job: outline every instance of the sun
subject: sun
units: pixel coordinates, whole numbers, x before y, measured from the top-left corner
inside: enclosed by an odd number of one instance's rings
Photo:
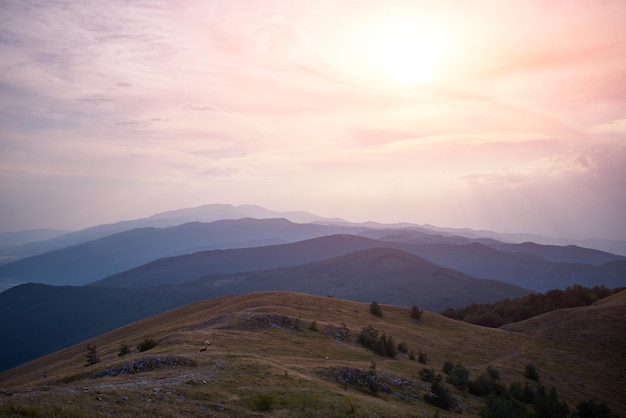
[[[396,82],[410,84],[432,81],[436,78],[447,49],[447,40],[442,28],[424,18],[402,16],[386,20],[376,27],[370,52],[371,61],[383,75]]]

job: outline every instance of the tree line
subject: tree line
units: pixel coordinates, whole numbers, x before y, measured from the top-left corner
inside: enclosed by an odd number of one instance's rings
[[[550,290],[544,293],[534,293],[523,297],[512,299],[506,299],[490,304],[473,304],[457,309],[449,308],[443,311],[442,315],[450,318],[483,326],[496,328],[509,323],[521,321],[554,310],[591,305],[599,300],[626,289],[625,287],[610,289],[604,286],[584,287],[580,285],[573,285],[564,290],[558,289]]]

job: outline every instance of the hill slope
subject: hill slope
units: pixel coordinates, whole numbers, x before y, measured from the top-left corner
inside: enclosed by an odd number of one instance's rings
[[[626,407],[622,394],[625,362],[614,363],[626,351],[624,345],[596,345],[581,341],[546,340],[529,327],[526,334],[473,326],[426,312],[419,322],[409,318],[409,309],[383,305],[384,318],[373,317],[368,311],[368,304],[290,293],[263,293],[241,296],[230,296],[197,303],[138,322],[0,374],[0,386],[13,396],[1,398],[0,411],[28,411],[45,415],[54,411],[75,416],[193,416],[204,415],[241,417],[261,414],[265,416],[432,416],[436,409],[420,400],[428,392],[428,385],[415,378],[423,366],[401,354],[395,359],[378,357],[356,344],[355,339],[361,328],[369,324],[399,341],[404,340],[412,350],[422,350],[428,354],[428,366],[440,371],[444,361],[460,362],[470,370],[472,378],[485,371],[488,365],[498,369],[503,382],[521,381],[525,363],[534,363],[545,385],[555,386],[561,398],[571,403],[593,396],[608,403],[614,411],[624,414]],[[476,416],[484,400],[453,390],[460,403],[462,413],[445,411],[448,417]],[[122,340],[133,347],[146,337],[157,339],[158,347],[144,353],[132,352],[121,359],[117,353]],[[374,396],[366,383],[359,383],[359,378],[371,375],[372,360],[376,361],[375,381],[388,386]],[[96,344],[101,362],[85,368],[86,343]],[[624,306],[613,307],[623,315]],[[308,329],[314,320],[318,330]],[[604,318],[613,323],[615,317]]]

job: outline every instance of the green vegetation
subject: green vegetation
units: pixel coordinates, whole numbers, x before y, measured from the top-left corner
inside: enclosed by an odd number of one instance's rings
[[[447,374],[446,381],[451,384],[458,389],[463,391],[467,390],[469,379],[469,372],[462,364],[458,363],[454,365],[449,361],[446,361],[443,367],[443,371]]]
[[[395,358],[399,354],[392,336],[387,337],[385,333],[379,335],[379,332],[370,325],[364,328],[363,329],[357,338],[357,342],[366,348],[378,355],[386,357]]]
[[[424,364],[426,364],[428,360],[428,355],[420,350],[418,358],[418,362]]]
[[[578,285],[574,285],[563,290],[557,289],[550,290],[542,294],[537,293],[514,299],[507,299],[490,304],[473,304],[462,308],[454,309],[450,308],[443,311],[442,315],[450,318],[483,326],[496,328],[509,323],[521,321],[554,310],[591,305],[599,300],[626,289],[624,287],[609,289],[604,286],[597,286],[589,288]]]
[[[398,343],[397,350],[402,353],[407,354],[408,352],[408,346],[406,342],[405,341],[401,341],[403,342]]]
[[[124,342],[121,342],[120,345],[118,352],[118,356],[121,357],[131,352],[129,345]]]
[[[529,364],[525,366],[524,377],[526,377],[526,378],[534,381],[538,381],[539,379],[539,375],[534,365],[533,364]]]
[[[272,410],[275,402],[275,398],[272,394],[266,393],[258,393],[255,400],[255,406],[256,410],[266,412]]]
[[[456,400],[450,393],[442,382],[443,378],[440,374],[435,375],[434,369],[430,368],[430,369],[424,367],[419,373],[420,380],[431,383],[430,391],[424,395],[424,400],[429,403],[443,409],[450,410],[456,406]]]
[[[378,317],[383,317],[383,312],[381,306],[375,301],[373,301],[370,305],[369,312]]]
[[[87,347],[87,353],[86,357],[87,365],[92,365],[98,363],[100,360],[98,356],[96,344],[88,344]]]
[[[137,345],[137,349],[139,352],[143,352],[151,349],[157,346],[158,342],[151,338],[145,338],[144,340]]]
[[[412,318],[418,320],[420,319],[423,313],[423,310],[420,310],[416,305],[412,305],[410,312],[411,319]]]

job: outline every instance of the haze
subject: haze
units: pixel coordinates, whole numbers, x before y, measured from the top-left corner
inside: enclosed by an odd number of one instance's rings
[[[208,203],[257,204],[276,210],[306,210],[317,215],[359,221],[403,222],[571,237],[626,238],[626,142],[626,4],[622,1],[388,1],[203,1],[83,2],[3,0],[0,7],[0,232],[44,227],[74,229]]]

